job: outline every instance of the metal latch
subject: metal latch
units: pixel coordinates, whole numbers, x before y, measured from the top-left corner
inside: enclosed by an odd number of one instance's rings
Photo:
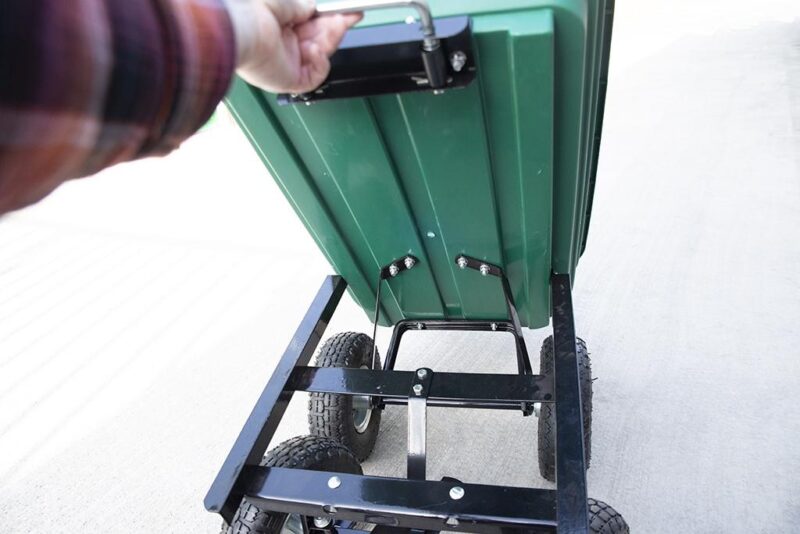
[[[353,29],[347,32],[338,50],[331,58],[331,71],[324,83],[314,91],[302,94],[283,94],[278,97],[279,104],[308,103],[318,100],[357,97],[414,91],[432,91],[438,94],[449,88],[464,87],[475,78],[475,64],[472,50],[471,27],[469,16],[449,17],[434,20],[426,0],[345,0],[317,5],[317,16],[381,9],[406,7],[415,9],[420,22],[410,16],[405,23],[392,24]]]

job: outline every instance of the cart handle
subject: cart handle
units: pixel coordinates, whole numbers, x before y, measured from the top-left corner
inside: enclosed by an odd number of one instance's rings
[[[423,39],[423,48],[427,51],[436,50],[439,46],[439,41],[435,35],[435,29],[429,6],[426,0],[341,0],[322,4],[317,6],[316,11],[317,16],[340,13],[351,13],[369,10],[406,7],[415,9],[419,15]]]

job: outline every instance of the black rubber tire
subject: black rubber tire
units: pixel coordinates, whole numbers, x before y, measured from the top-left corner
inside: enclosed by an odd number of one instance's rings
[[[299,436],[283,442],[269,452],[261,462],[261,466],[294,468],[362,475],[362,470],[360,464],[351,451],[341,444],[331,439],[315,436]],[[221,534],[276,534],[280,532],[288,514],[265,511],[244,498],[230,526],[223,524]]]
[[[367,426],[362,434],[356,431],[353,413],[353,397],[326,393],[311,393],[309,400],[309,426],[311,434],[335,439],[350,449],[359,461],[365,461],[374,448],[379,433],[381,410],[373,409]],[[373,340],[363,333],[346,332],[338,334],[327,340],[316,357],[316,365],[322,367],[334,367],[357,368],[364,367],[373,368],[372,362]],[[377,368],[380,369],[380,358],[377,354]]]
[[[556,424],[554,403],[542,403],[538,420],[538,456],[540,475],[547,480],[555,481]],[[586,345],[582,339],[577,338],[577,353],[579,368],[583,413],[585,458],[587,470],[590,466],[591,456],[592,397],[592,383],[591,364]],[[554,367],[553,344],[553,336],[548,336],[543,342],[540,354],[540,374],[552,376]]]
[[[609,505],[602,501],[589,498],[588,501],[590,528],[591,534],[629,534],[630,530],[628,525],[622,515]]]

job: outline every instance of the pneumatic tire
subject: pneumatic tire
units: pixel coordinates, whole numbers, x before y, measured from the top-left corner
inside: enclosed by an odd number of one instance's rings
[[[555,415],[556,409],[554,403],[542,403],[538,420],[538,456],[540,475],[547,480],[555,482],[556,472],[555,464],[556,458],[556,422]],[[586,468],[590,467],[591,453],[592,397],[592,383],[591,364],[585,342],[577,337],[577,354],[582,402],[583,415],[585,460]],[[554,376],[554,359],[553,336],[548,336],[543,342],[540,355],[540,374],[548,376]]]
[[[589,498],[588,501],[590,528],[591,534],[629,534],[630,530],[628,525],[622,515],[609,505],[602,501]]]
[[[380,425],[381,409],[364,408],[371,400],[367,397],[358,397],[325,393],[311,393],[309,401],[309,428],[312,435],[327,437],[336,440],[352,450],[358,460],[363,462],[370,455],[376,443]],[[373,340],[363,333],[345,332],[336,335],[326,341],[316,358],[316,365],[320,367],[331,367],[381,369],[380,358],[377,352],[374,367],[372,362]]]
[[[362,470],[358,461],[350,450],[334,440],[316,436],[299,436],[283,442],[268,453],[261,462],[262,466],[304,469],[362,475]],[[303,520],[302,516],[269,511],[260,508],[245,498],[236,513],[230,526],[223,524],[221,534],[278,534],[282,532],[291,532]]]

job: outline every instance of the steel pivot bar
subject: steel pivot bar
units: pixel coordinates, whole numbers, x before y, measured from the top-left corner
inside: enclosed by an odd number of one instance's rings
[[[285,388],[296,365],[307,365],[317,346],[347,286],[345,280],[339,276],[327,276],[257,402],[204,500],[206,509],[219,514],[230,524],[244,494],[242,480],[243,470],[248,466],[258,466],[291,399],[293,392]]]

